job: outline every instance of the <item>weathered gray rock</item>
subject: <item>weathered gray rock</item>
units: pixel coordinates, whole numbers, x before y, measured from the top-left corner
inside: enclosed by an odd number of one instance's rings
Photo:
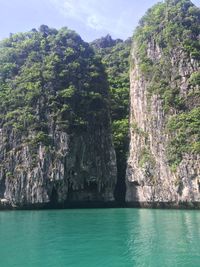
[[[1,154],[0,176],[1,188],[1,197],[6,199],[11,203],[22,207],[33,204],[42,204],[49,203],[54,205],[63,203],[68,204],[71,202],[109,202],[114,200],[113,195],[116,178],[116,164],[115,153],[112,144],[111,134],[109,129],[94,128],[83,134],[77,135],[70,135],[65,132],[56,131],[52,134],[55,141],[55,148],[49,148],[41,144],[37,149],[33,149],[30,145],[23,144],[19,147],[15,146],[15,137],[14,132],[10,134],[9,144],[11,148],[8,152],[6,151],[7,142],[2,142],[8,135],[2,131],[0,148]]]
[[[169,112],[164,109],[164,101],[160,94],[154,92],[150,94],[149,90],[152,80],[153,72],[148,76],[143,73],[140,67],[141,59],[138,53],[138,44],[135,39],[132,51],[132,57],[133,65],[130,76],[131,85],[130,94],[130,142],[128,164],[126,178],[126,183],[127,187],[126,198],[126,203],[137,203],[153,205],[156,203],[174,203],[178,206],[179,202],[200,202],[200,154],[186,153],[182,155],[182,160],[175,171],[170,168],[167,154],[167,150],[171,136],[166,128],[166,124],[171,117],[180,112],[175,108],[170,108]],[[170,50],[170,56],[166,56],[164,49],[156,40],[156,36],[151,36],[147,42],[146,51],[147,57],[152,63],[152,72],[154,67],[161,60],[167,60],[171,63],[162,70],[170,76],[170,88],[179,88],[179,96],[186,99],[186,107],[188,111],[193,107],[198,107],[198,99],[196,98],[191,107],[187,96],[194,90],[189,83],[189,79],[193,73],[197,73],[200,71],[199,64],[199,60],[193,58],[186,53],[180,45],[173,45]],[[199,92],[199,86],[194,89]]]

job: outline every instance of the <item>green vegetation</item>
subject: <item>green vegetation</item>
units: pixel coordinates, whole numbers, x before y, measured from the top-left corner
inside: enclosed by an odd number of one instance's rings
[[[163,3],[159,3],[149,10],[142,19],[134,35],[134,40],[137,45],[137,49],[136,53],[139,59],[139,65],[142,72],[146,78],[150,80],[149,93],[156,93],[160,94],[161,98],[165,100],[165,91],[167,90],[169,94],[173,95],[177,88],[170,88],[171,79],[173,78],[177,82],[181,77],[179,76],[173,77],[171,71],[172,67],[170,59],[171,57],[171,50],[178,46],[182,48],[188,56],[198,60],[200,55],[200,42],[198,37],[200,29],[199,25],[200,19],[200,10],[193,5],[190,0],[183,0],[179,1],[169,0]],[[152,60],[147,53],[149,43],[153,47],[157,45],[160,49],[162,56],[154,62]],[[168,103],[164,101],[167,110],[177,102],[177,97],[175,100]],[[197,74],[196,80],[198,83],[198,74]],[[193,79],[192,83],[194,83]]]
[[[189,81],[192,86],[200,86],[200,73],[198,72],[194,72],[190,77]]]
[[[169,162],[173,170],[175,170],[176,166],[181,162],[183,153],[187,153],[200,154],[200,109],[198,106],[197,108],[193,108],[191,111],[178,114],[171,117],[167,125],[167,127],[170,133],[176,132],[175,133],[175,135],[170,142],[170,146],[168,148],[168,154]]]
[[[184,153],[200,153],[199,146],[200,138],[199,134],[200,124],[200,118],[198,105],[199,99],[200,73],[196,72],[186,76],[188,87],[186,95],[180,93],[180,85],[182,82],[182,75],[179,74],[179,66],[172,62],[172,57],[176,54],[176,58],[173,59],[177,62],[181,59],[185,65],[191,58],[195,63],[199,67],[200,51],[200,41],[199,37],[200,31],[200,9],[194,6],[190,0],[167,0],[163,3],[159,3],[147,11],[146,15],[141,19],[140,24],[136,30],[134,37],[135,47],[137,47],[136,54],[139,61],[139,67],[142,74],[148,82],[148,100],[151,101],[151,96],[155,94],[159,95],[163,105],[165,116],[168,121],[166,129],[170,137],[169,143],[167,149],[169,164],[174,171],[181,161]],[[156,51],[154,55],[149,55],[150,51]],[[177,46],[182,50],[181,55],[178,51]]]
[[[150,153],[150,149],[146,148],[145,148],[141,151],[139,159],[139,165],[140,167],[144,167],[146,163],[151,164],[149,165],[153,168],[155,164],[155,161],[152,154]]]
[[[145,138],[146,142],[148,139],[148,133],[144,131],[144,130],[139,127],[138,126],[136,122],[132,123],[130,125],[131,130],[135,133],[136,133],[142,137]]]
[[[23,140],[28,140],[32,145],[42,143],[47,146],[52,145],[52,141],[49,135],[56,129],[67,130],[69,134],[78,131],[87,131],[87,127],[93,127],[97,124],[104,124],[108,125],[107,113],[108,109],[108,90],[104,68],[100,60],[96,57],[92,48],[82,40],[80,36],[67,28],[63,28],[58,31],[42,25],[38,31],[34,29],[30,32],[11,35],[0,43],[0,127],[11,133],[13,129]]]
[[[115,193],[118,197],[121,193],[123,196],[123,186],[125,191],[124,180],[125,182],[126,162],[127,158],[128,146],[129,141],[128,136],[129,122],[128,124],[129,108],[129,90],[130,86],[129,77],[129,63],[131,44],[131,40],[129,39],[123,42],[122,40],[113,40],[109,35],[105,37],[95,41],[91,44],[101,59],[104,65],[106,70],[110,94],[110,104],[112,124],[113,137],[116,154],[117,158],[118,176],[118,184],[117,188],[119,187],[121,191]]]
[[[31,144],[35,145],[36,144],[41,143],[47,146],[51,145],[52,144],[52,140],[50,136],[49,135],[44,133],[45,132],[40,131],[39,133],[38,131],[31,141]]]

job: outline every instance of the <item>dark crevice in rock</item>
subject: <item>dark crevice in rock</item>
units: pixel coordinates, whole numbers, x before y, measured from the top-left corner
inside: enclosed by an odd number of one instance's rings
[[[5,179],[1,179],[3,180],[0,180],[0,198],[4,198],[5,186]]]
[[[114,194],[115,200],[120,205],[124,205],[125,201],[126,189],[125,179],[126,171],[126,165],[125,165],[120,162],[119,163],[119,159],[117,159],[117,169],[118,167],[117,174],[117,181]],[[120,166],[123,165],[125,166]]]
[[[57,191],[55,187],[53,187],[50,198],[50,203],[52,206],[56,206],[58,203],[58,195]]]

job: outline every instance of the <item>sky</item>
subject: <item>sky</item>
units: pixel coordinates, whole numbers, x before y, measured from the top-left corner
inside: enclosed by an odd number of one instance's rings
[[[151,6],[158,2],[157,0],[0,0],[0,39],[7,37],[12,33],[28,31],[34,28],[38,28],[40,25],[44,24],[58,29],[64,26],[66,26],[80,34],[85,41],[91,41],[106,35],[109,34],[114,38],[118,38],[125,39],[131,36],[139,20]],[[200,8],[200,0],[192,0],[193,3]]]

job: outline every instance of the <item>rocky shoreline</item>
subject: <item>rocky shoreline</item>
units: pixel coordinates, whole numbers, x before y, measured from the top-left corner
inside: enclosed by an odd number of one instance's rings
[[[9,203],[4,204],[0,203],[0,211],[23,210],[41,210],[62,209],[99,209],[120,208],[124,208],[155,209],[170,209],[195,210],[199,210],[200,208],[200,202],[137,202],[119,203],[114,201],[112,202],[82,202],[62,203],[54,205],[53,205],[49,203],[41,203],[29,205],[13,205]]]

